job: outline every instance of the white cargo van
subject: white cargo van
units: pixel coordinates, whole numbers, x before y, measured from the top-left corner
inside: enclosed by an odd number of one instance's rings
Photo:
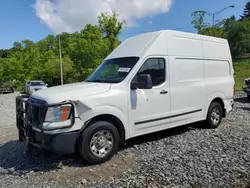
[[[228,112],[232,110],[234,101],[234,73],[229,46],[227,40],[194,34],[168,30],[143,34],[131,38],[121,43],[84,82],[54,87],[39,91],[27,98],[21,96],[17,98],[17,123],[20,141],[25,141],[28,150],[33,147],[44,148],[59,153],[72,153],[79,151],[82,157],[90,163],[100,163],[111,159],[120,145],[130,138],[199,121],[205,121],[208,128],[217,128]]]

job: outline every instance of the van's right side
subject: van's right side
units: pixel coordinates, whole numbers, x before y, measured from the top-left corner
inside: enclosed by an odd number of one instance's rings
[[[208,124],[211,128],[215,128],[220,124],[216,124],[216,117],[218,121],[219,115],[217,111],[221,109],[211,109],[218,104],[222,107],[222,117],[225,117],[227,113],[233,109],[235,89],[234,71],[233,66],[229,45],[227,40],[225,39],[218,38],[205,36],[201,36],[203,55],[204,59],[203,60],[204,64],[206,88],[207,88],[207,117]]]
[[[173,31],[168,31],[167,36],[170,80],[171,112],[171,127],[174,127],[189,123],[206,120],[206,125],[210,128],[217,128],[220,124],[223,117],[225,117],[228,112],[232,110],[234,94],[234,73],[230,50],[227,40],[219,38],[211,37],[195,34]]]

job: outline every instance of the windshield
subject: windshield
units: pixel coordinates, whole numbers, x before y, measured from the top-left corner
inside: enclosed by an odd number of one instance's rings
[[[126,77],[138,61],[139,59],[139,57],[123,57],[125,58],[120,58],[110,59],[105,61],[100,65],[98,69],[95,70],[93,74],[88,77],[86,81],[89,82],[93,82],[112,83],[118,83],[125,79]]]
[[[43,86],[46,85],[42,82],[30,82],[30,85],[33,86]]]

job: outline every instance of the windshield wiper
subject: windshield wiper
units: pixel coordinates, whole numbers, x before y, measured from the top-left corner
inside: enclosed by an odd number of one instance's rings
[[[86,82],[93,82],[104,83],[104,81],[100,79],[96,79],[98,80],[86,80]]]

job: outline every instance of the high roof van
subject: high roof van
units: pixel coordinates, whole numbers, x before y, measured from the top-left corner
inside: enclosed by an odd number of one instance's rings
[[[27,97],[17,96],[17,123],[20,141],[25,141],[28,150],[34,147],[38,147],[60,153],[74,153],[77,149],[82,157],[90,163],[101,163],[110,159],[117,151],[119,146],[129,139],[134,137],[196,122],[204,122],[208,128],[217,128],[220,124],[223,117],[233,109],[234,99],[234,73],[228,41],[223,39],[175,31],[164,30],[156,32],[146,33],[127,39],[116,48],[87,79],[83,82],[53,87],[38,91]]]

